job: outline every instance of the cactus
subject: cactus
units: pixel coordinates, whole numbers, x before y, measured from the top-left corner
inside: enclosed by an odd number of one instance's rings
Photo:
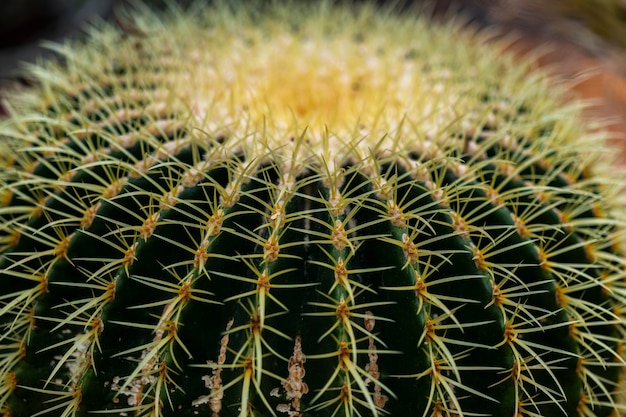
[[[37,416],[610,416],[626,408],[620,402],[626,292],[618,183],[605,169],[611,153],[593,122],[581,123],[580,104],[565,104],[548,78],[503,54],[483,36],[453,22],[436,25],[412,11],[401,14],[388,7],[330,2],[232,5],[225,1],[157,15],[139,7],[131,31],[101,24],[84,40],[53,46],[64,58],[29,68],[32,85],[7,100],[10,116],[0,124],[0,409],[8,417]]]

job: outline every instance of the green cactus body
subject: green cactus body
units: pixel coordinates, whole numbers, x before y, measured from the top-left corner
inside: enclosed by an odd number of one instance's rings
[[[307,6],[294,3],[287,6],[211,6],[210,10],[173,11],[167,18],[140,12],[133,35],[111,27],[97,28],[87,41],[57,47],[65,62],[43,64],[29,70],[36,85],[9,99],[10,117],[1,123],[0,274],[0,407],[6,416],[487,416],[609,416],[620,412],[625,291],[618,195],[621,186],[604,177],[597,161],[607,153],[599,136],[581,125],[579,111],[550,96],[547,81],[455,26],[436,27],[411,13],[399,17],[391,9],[322,3]]]

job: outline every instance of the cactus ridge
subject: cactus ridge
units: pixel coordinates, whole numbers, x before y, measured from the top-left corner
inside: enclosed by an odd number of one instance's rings
[[[440,28],[417,16],[397,16],[392,9],[324,3],[233,7],[221,2],[203,11],[199,2],[186,12],[172,8],[170,18],[142,11],[134,18],[141,35],[99,26],[84,44],[55,45],[65,60],[29,68],[36,85],[10,99],[11,117],[0,125],[0,408],[6,416],[400,416],[610,416],[620,411],[626,290],[617,185],[599,170],[605,149],[600,136],[581,124],[578,106],[565,106],[548,92],[546,78],[481,44],[481,35],[463,32],[454,23]]]

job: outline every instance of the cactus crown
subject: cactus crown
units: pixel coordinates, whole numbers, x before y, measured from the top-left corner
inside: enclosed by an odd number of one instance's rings
[[[185,13],[172,8],[169,18],[142,11],[135,23],[144,33],[136,36],[108,26],[97,28],[87,42],[55,46],[65,56],[62,64],[49,62],[29,69],[36,86],[10,98],[11,117],[1,124],[0,255],[0,407],[6,416],[134,415],[139,416],[237,416],[492,415],[496,416],[609,415],[618,411],[625,298],[624,263],[620,250],[623,231],[615,196],[620,188],[598,172],[597,160],[606,154],[599,136],[580,126],[577,106],[564,106],[548,92],[546,79],[482,44],[480,37],[451,25],[439,28],[412,14],[398,16],[392,9],[319,2],[313,5],[231,5],[221,1],[204,11],[198,3]]]

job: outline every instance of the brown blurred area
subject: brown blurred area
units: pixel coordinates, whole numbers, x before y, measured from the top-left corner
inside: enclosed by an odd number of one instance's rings
[[[498,37],[510,41],[509,49],[524,59],[530,57],[536,60],[537,65],[555,75],[556,82],[566,84],[572,98],[582,99],[591,104],[587,112],[591,116],[606,120],[606,129],[621,152],[618,156],[618,163],[626,166],[626,0],[437,0],[437,11],[442,15],[462,13],[474,24],[496,33]]]
[[[408,2],[432,2],[439,16],[463,15],[468,22],[499,34],[500,38],[512,39],[509,49],[522,56],[540,56],[537,60],[538,65],[549,69],[556,74],[558,80],[567,82],[573,95],[597,102],[590,113],[612,119],[609,129],[615,136],[626,137],[626,0],[404,0]],[[9,93],[19,81],[20,62],[30,62],[47,53],[40,46],[41,40],[62,40],[68,37],[79,36],[90,20],[96,18],[113,19],[113,10],[129,0],[0,0],[0,95]],[[142,0],[150,4],[162,4],[163,0]],[[626,164],[626,139],[622,158]],[[410,7],[402,10],[410,12]]]

